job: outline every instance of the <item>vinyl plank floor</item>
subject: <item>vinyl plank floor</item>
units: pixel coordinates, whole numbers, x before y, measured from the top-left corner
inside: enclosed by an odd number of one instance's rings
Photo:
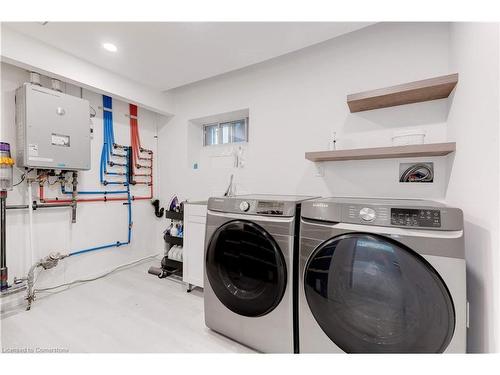
[[[160,279],[146,273],[149,267],[159,262],[148,261],[115,273],[101,279],[69,288],[56,293],[39,295],[30,311],[21,311],[3,316],[1,323],[1,342],[3,350],[10,349],[62,349],[70,352],[175,353],[252,353],[252,350],[210,330],[204,325],[203,292],[197,289],[188,294],[181,283],[166,279]]]

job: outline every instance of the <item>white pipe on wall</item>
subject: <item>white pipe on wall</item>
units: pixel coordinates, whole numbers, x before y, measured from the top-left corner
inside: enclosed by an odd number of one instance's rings
[[[27,182],[28,188],[28,201],[29,223],[29,235],[30,261],[28,267],[29,267],[36,262],[35,255],[34,233],[33,226],[33,210],[32,187],[32,183],[33,182],[29,181]]]

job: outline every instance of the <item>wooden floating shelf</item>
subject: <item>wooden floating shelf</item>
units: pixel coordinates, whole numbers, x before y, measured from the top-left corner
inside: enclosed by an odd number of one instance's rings
[[[442,143],[384,147],[340,150],[331,151],[305,152],[305,158],[313,162],[334,161],[359,160],[380,159],[416,157],[444,156],[456,150],[456,142]]]
[[[446,75],[384,88],[352,94],[347,96],[347,103],[351,113],[394,106],[447,98],[455,87],[458,81],[458,73]]]

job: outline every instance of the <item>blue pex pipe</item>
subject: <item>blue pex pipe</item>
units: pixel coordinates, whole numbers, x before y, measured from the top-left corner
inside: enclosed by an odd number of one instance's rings
[[[105,184],[105,180],[106,168],[110,158],[114,141],[113,140],[114,136],[112,134],[113,121],[112,114],[112,98],[103,94],[103,145],[101,153],[100,166],[100,180],[101,184]]]
[[[108,244],[76,251],[69,253],[69,256],[73,256],[100,250],[114,247],[118,247],[130,244],[132,239],[132,229],[133,223],[132,219],[131,196],[129,187],[127,187],[127,192],[128,214],[128,234],[126,242],[122,242],[118,241],[115,243]]]
[[[105,191],[79,191],[78,194],[127,194],[128,230],[126,242],[117,241],[117,242],[75,251],[69,253],[69,256],[73,256],[91,252],[130,244],[132,239],[132,228],[133,224],[132,217],[132,199],[130,189],[128,182],[110,182],[105,181],[106,167],[111,158],[111,155],[114,143],[114,137],[112,113],[112,98],[104,95],[103,100],[104,113],[103,118],[104,125],[103,128],[103,134],[104,138],[103,145],[101,152],[100,169],[100,179],[102,184],[125,185],[127,190]],[[71,192],[66,192],[63,185],[61,188],[63,194],[71,194]],[[128,176],[130,172],[127,167],[126,176],[128,181]],[[127,148],[127,154],[130,154],[130,148]]]
[[[127,194],[127,190],[117,190],[115,191],[77,191],[78,195],[99,195],[118,194]],[[61,191],[62,193],[67,195],[71,195],[72,193],[65,190],[64,186],[61,186]]]
[[[111,162],[112,155],[115,142],[112,108],[112,98],[104,95],[103,98],[103,137],[104,141],[101,153],[100,166],[100,180],[101,184],[106,185],[110,184],[113,185],[122,185],[126,186],[127,182],[111,181],[112,182],[106,181],[106,175],[120,176],[122,174],[114,172],[108,172],[107,167]],[[125,175],[128,182],[128,170]]]
[[[131,199],[130,188],[131,187],[127,186],[127,192],[126,190],[127,195],[128,215],[128,228],[127,241],[123,242],[117,241],[116,243],[112,243],[89,248],[75,251],[69,253],[68,256],[73,256],[91,252],[105,249],[109,248],[118,247],[130,244],[132,239],[132,225],[133,227],[132,214]]]

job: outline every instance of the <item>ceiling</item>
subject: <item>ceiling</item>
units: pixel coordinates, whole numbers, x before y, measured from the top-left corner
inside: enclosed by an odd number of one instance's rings
[[[303,22],[249,22],[245,23],[191,22],[51,22],[44,24],[36,22],[1,23],[23,34],[32,37],[75,56],[140,83],[161,90],[167,90],[248,66],[324,41],[367,26],[371,23],[325,22],[321,23]],[[116,53],[108,52],[101,47],[104,42],[114,43],[119,49]]]

